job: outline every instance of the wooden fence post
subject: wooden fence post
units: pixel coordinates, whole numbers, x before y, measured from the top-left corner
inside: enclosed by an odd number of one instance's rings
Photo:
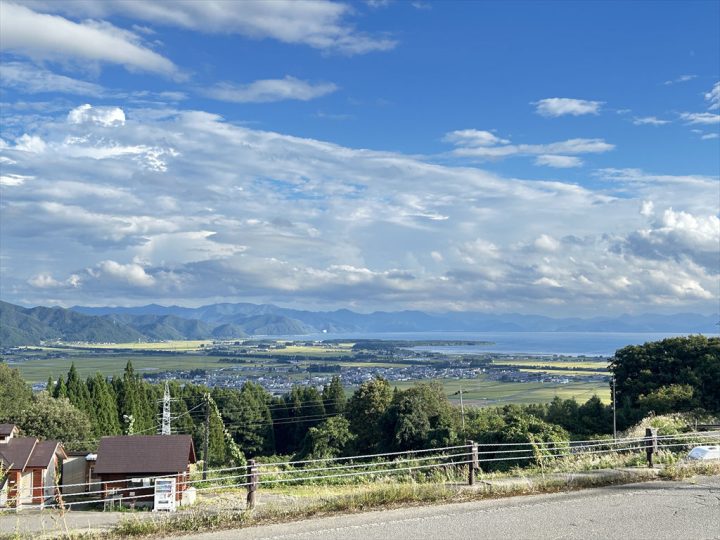
[[[478,468],[479,470],[478,444],[472,440],[468,440],[467,443],[471,448],[471,459],[468,465],[468,485],[473,486],[475,483],[475,473]]]
[[[255,505],[256,493],[258,486],[258,475],[256,463],[254,459],[250,459],[248,462],[248,485],[247,502],[246,509],[254,509]]]
[[[658,451],[657,432],[657,428],[646,428],[645,441],[645,446],[648,465],[649,468],[653,468],[653,454]]]

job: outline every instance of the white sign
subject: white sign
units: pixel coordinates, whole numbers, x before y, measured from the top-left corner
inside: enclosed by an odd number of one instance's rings
[[[164,479],[155,479],[154,504],[154,511],[176,511],[176,478],[166,478]]]

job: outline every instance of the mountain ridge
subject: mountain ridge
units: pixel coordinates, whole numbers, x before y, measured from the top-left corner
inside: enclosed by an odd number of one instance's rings
[[[365,314],[343,309],[332,311],[312,311],[283,308],[271,304],[231,303],[211,304],[194,308],[153,304],[133,307],[97,307],[75,306],[68,308],[39,306],[27,308],[0,301],[0,346],[33,345],[52,340],[100,342],[117,342],[198,339],[229,339],[260,335],[300,335],[318,333],[359,333],[457,331],[462,332],[661,332],[684,333],[716,333],[718,316],[688,313],[671,315],[648,314],[585,318],[554,318],[540,315],[508,314],[491,314],[476,312],[427,313],[409,310],[395,312],[379,311]]]

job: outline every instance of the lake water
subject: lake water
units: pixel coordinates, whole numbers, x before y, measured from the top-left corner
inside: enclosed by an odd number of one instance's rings
[[[313,340],[334,339],[438,340],[492,341],[492,345],[445,347],[421,347],[417,349],[450,353],[475,353],[490,352],[514,354],[548,354],[598,356],[612,356],[617,349],[630,345],[637,345],[666,338],[687,335],[680,333],[617,333],[595,332],[410,332],[400,333],[313,334],[298,336],[272,336],[272,339]],[[705,334],[709,337],[718,337],[720,334]]]

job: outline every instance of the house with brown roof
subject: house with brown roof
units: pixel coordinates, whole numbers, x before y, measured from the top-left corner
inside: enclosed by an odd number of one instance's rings
[[[31,505],[42,505],[53,500],[57,493],[57,481],[60,463],[67,457],[61,443],[57,441],[41,441],[33,437],[19,437],[18,427],[12,424],[0,424],[0,464],[2,471],[0,478],[0,507],[19,507]]]
[[[150,435],[148,436],[119,436],[103,437],[100,442],[93,474],[102,486],[103,498],[116,500],[121,504],[125,503],[142,506],[153,506],[154,490],[155,477],[176,478],[176,501],[180,504],[189,479],[190,466],[196,462],[195,452],[192,438],[188,435]]]

